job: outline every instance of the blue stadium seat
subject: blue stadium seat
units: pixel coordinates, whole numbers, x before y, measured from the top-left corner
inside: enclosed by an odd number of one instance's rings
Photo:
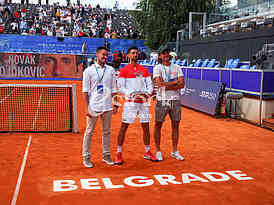
[[[207,67],[208,62],[209,64],[209,59],[206,59],[202,62],[201,67]]]
[[[216,59],[211,59],[207,66],[208,67],[213,68],[214,67],[216,63]]]
[[[251,69],[256,69],[256,67],[258,66],[254,65],[249,68]]]
[[[180,59],[177,59],[175,63],[175,64],[180,65],[181,61]]]
[[[224,67],[225,68],[230,68],[231,65],[234,60],[235,59],[229,59],[226,63]]]
[[[218,64],[215,65],[214,68],[219,68],[220,66],[219,62]]]
[[[182,61],[181,61],[180,65],[183,66],[187,66],[187,60],[185,59]]]
[[[231,63],[230,68],[237,68],[240,62],[240,59],[236,59]]]
[[[201,59],[197,59],[194,64],[194,67],[200,67],[202,62],[202,60]]]
[[[244,69],[249,69],[250,67],[250,65],[243,65],[239,68]]]

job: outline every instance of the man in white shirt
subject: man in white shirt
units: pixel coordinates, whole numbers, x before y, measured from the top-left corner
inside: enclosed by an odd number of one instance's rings
[[[165,120],[166,115],[169,114],[172,124],[172,148],[171,157],[172,157],[178,160],[185,160],[180,154],[177,149],[178,142],[179,136],[179,126],[181,118],[181,110],[180,97],[179,95],[180,89],[184,87],[184,76],[180,67],[177,65],[170,62],[172,57],[170,55],[170,50],[166,47],[162,47],[159,51],[159,65],[156,65],[153,70],[153,78],[156,85],[158,89],[157,94],[157,102],[155,108],[155,118],[154,135],[156,150],[156,157],[158,161],[162,161],[163,159],[162,153],[160,149],[160,145],[161,131],[162,125]]]
[[[118,106],[112,104],[112,97],[116,95],[117,91],[116,86],[116,77],[114,68],[110,66],[106,65],[108,57],[108,49],[105,47],[98,47],[96,53],[96,62],[92,65],[85,69],[83,76],[83,91],[84,99],[86,110],[86,122],[86,130],[84,136],[82,148],[83,162],[84,166],[90,168],[94,166],[90,160],[91,155],[90,153],[91,137],[93,136],[93,132],[96,126],[96,123],[99,117],[101,118],[103,135],[102,137],[103,157],[103,161],[109,165],[113,165],[114,163],[110,156],[110,129],[112,114],[117,113]]]

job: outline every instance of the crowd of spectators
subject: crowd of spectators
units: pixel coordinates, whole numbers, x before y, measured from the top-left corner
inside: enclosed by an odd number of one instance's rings
[[[67,6],[60,6],[58,2],[51,5],[48,4],[42,5],[40,0],[38,4],[30,4],[26,1],[22,0],[21,4],[13,3],[8,3],[0,5],[0,33],[10,34],[33,35],[55,36],[60,37],[68,36],[79,37],[104,38],[137,39],[141,39],[142,37],[134,25],[133,19],[127,10],[115,10],[102,8],[98,5],[83,5],[78,2],[77,4],[70,4],[68,0]]]

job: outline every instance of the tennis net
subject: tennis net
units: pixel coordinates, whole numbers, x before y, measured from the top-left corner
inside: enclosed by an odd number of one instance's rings
[[[77,132],[77,126],[76,93],[76,85],[64,85],[20,84],[0,84],[0,132],[73,132],[71,131]]]

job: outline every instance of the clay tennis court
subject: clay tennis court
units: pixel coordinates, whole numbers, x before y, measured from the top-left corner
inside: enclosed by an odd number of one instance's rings
[[[0,142],[1,156],[0,189],[1,193],[0,204],[16,204],[20,205],[31,204],[71,205],[76,204],[169,204],[244,204],[274,204],[274,181],[273,177],[274,163],[274,137],[273,132],[241,121],[230,119],[217,119],[213,117],[184,107],[182,113],[182,122],[180,128],[180,137],[179,148],[186,160],[181,162],[169,157],[171,149],[170,130],[170,124],[169,119],[164,125],[162,132],[162,149],[164,156],[164,161],[154,163],[143,159],[144,149],[141,133],[141,128],[138,123],[131,125],[128,131],[123,151],[125,163],[121,166],[109,166],[101,161],[101,126],[99,121],[93,140],[92,151],[92,157],[95,167],[90,169],[82,166],[81,157],[81,149],[83,129],[77,134],[70,133],[60,134],[34,134],[18,133],[14,134],[2,133]],[[116,150],[116,137],[120,126],[121,110],[118,114],[113,116],[112,127],[112,157],[114,158]],[[22,165],[25,158],[25,166],[22,171]],[[153,123],[151,123],[151,133],[153,133]],[[153,138],[152,140],[152,150],[154,153]],[[21,169],[21,181],[19,178]]]
[[[154,163],[143,159],[144,149],[140,123],[133,124],[129,127],[123,149],[123,155],[125,162],[122,166],[109,166],[102,162],[101,135],[101,123],[99,119],[93,139],[91,151],[95,168],[86,168],[82,165],[81,156],[82,139],[85,125],[82,106],[81,95],[78,91],[79,125],[79,133],[48,134],[18,133],[13,134],[5,133],[0,134],[1,165],[0,178],[1,182],[0,189],[1,194],[0,204],[24,205],[28,204],[51,205],[102,204],[155,204],[159,205],[172,204],[204,204],[217,205],[236,204],[243,205],[262,204],[267,205],[274,204],[274,153],[273,149],[274,141],[274,136],[273,132],[242,121],[231,119],[217,119],[206,114],[182,107],[182,121],[180,127],[180,134],[179,149],[186,161],[178,161],[170,157],[171,147],[171,132],[169,119],[164,125],[162,131],[162,149],[164,156],[164,161]],[[114,159],[116,152],[116,141],[121,119],[121,109],[118,114],[113,116],[112,125],[111,144],[112,156]],[[153,137],[151,138],[152,150],[155,154]],[[152,116],[152,122],[154,118],[153,106],[151,106]],[[151,134],[153,134],[153,123],[151,123]]]

